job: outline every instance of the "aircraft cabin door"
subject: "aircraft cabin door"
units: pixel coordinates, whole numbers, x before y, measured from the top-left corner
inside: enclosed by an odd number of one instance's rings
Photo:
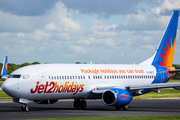
[[[42,69],[38,68],[37,70],[39,74],[40,78],[40,82],[41,84],[45,84],[46,82],[46,80],[44,72]]]

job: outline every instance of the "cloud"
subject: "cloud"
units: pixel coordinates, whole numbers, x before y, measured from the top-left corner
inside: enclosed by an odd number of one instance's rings
[[[46,29],[51,31],[55,31],[57,28],[57,27],[54,23],[50,23],[46,25],[45,28]]]
[[[20,37],[24,37],[26,35],[23,33],[18,33],[17,36]]]
[[[23,16],[36,16],[45,14],[47,11],[51,9],[58,0],[48,1],[50,0],[43,0],[43,3],[42,0],[34,0],[36,1],[29,0],[23,1],[25,0],[1,0],[0,9],[1,10],[5,12],[5,13],[9,13],[14,15]]]
[[[32,35],[32,39],[37,40],[45,40],[49,38],[47,37],[51,36],[49,34],[44,32],[40,30],[35,30],[37,31],[34,31]]]
[[[5,37],[9,35],[10,34],[6,32],[2,32],[1,34],[0,32],[0,37]]]
[[[151,2],[150,0],[144,0],[146,1],[139,0],[135,3],[129,4],[129,1],[111,1],[112,3],[108,1],[83,1],[77,0],[76,2],[67,0],[67,1],[62,0],[55,3],[51,7],[44,9],[42,13],[35,14],[35,13],[30,15],[27,11],[27,15],[22,13],[8,11],[0,7],[0,47],[2,53],[1,57],[3,60],[3,56],[8,55],[13,63],[31,62],[38,61],[42,63],[53,63],[51,62],[60,63],[74,63],[78,61],[84,62],[88,62],[93,59],[93,63],[139,63],[152,56],[156,50],[165,28],[170,18],[169,12],[171,7],[163,7],[166,1]],[[121,19],[122,17],[127,21],[113,22],[108,18],[119,19]],[[84,24],[88,20],[89,28],[85,28]],[[175,51],[180,51],[177,46]],[[174,4],[173,0],[170,4]],[[159,9],[159,13],[155,11]],[[85,19],[82,19],[87,16],[89,16]]]
[[[100,15],[98,16],[104,17],[106,18],[111,16],[112,15],[122,14],[123,15],[131,13],[136,13],[137,11],[137,6],[144,0],[135,0],[137,1],[129,0],[124,1],[120,0],[110,0],[112,1],[106,0],[90,0],[92,1],[86,0],[75,0],[77,1],[69,0],[62,0],[62,1],[68,9],[78,10],[79,11],[84,14],[95,14],[93,13]]]
[[[81,53],[85,54],[86,53],[86,49],[85,49],[81,46],[76,46],[72,45],[71,47],[70,45],[70,49],[75,52],[77,53]]]

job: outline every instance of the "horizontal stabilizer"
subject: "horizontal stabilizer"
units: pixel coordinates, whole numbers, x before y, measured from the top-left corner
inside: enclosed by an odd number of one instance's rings
[[[177,70],[170,70],[169,73],[175,73],[180,72],[180,69],[175,69]]]

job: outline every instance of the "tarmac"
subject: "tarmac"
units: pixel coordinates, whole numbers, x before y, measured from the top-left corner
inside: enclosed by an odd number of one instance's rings
[[[0,100],[0,118],[3,119],[26,119],[47,118],[67,118],[72,117],[70,118],[77,117],[111,117],[132,116],[154,116],[175,115],[180,115],[180,99],[134,99],[129,105],[129,109],[126,111],[117,111],[114,106],[105,106],[102,102],[101,100],[87,100],[87,108],[84,110],[75,110],[73,107],[73,100],[60,100],[56,103],[51,105],[45,105],[35,104],[31,102],[30,102],[29,106],[30,110],[29,112],[22,112],[21,109],[21,104],[15,103],[8,99],[9,100]]]

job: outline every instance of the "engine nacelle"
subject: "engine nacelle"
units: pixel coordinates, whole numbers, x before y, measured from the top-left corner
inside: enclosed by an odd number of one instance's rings
[[[132,98],[131,93],[130,95],[129,91],[123,89],[115,88],[111,88],[113,89],[109,89],[105,91],[102,95],[102,98],[103,104],[110,106],[123,106],[129,104],[131,102]]]
[[[41,104],[53,104],[57,102],[59,100],[57,99],[47,99],[43,100],[33,100],[34,103]]]

